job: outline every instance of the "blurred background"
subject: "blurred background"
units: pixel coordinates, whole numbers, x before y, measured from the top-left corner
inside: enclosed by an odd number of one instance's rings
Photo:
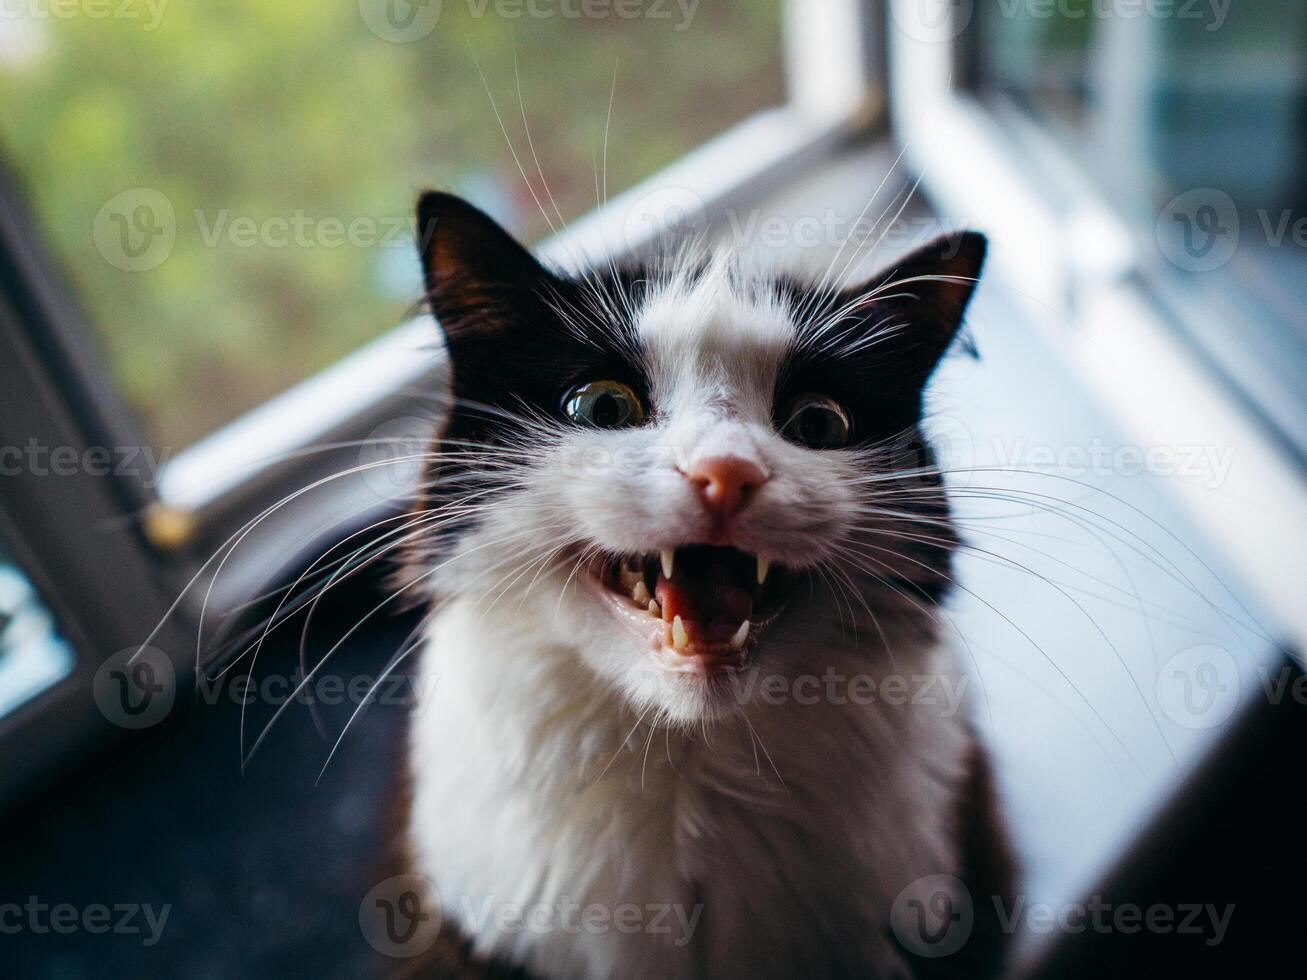
[[[78,291],[112,376],[152,444],[179,449],[398,324],[419,293],[410,214],[417,191],[435,185],[470,196],[533,242],[549,230],[508,150],[501,123],[521,141],[525,114],[535,151],[548,164],[549,190],[568,220],[596,207],[596,168],[607,131],[609,192],[624,190],[745,116],[783,99],[778,0],[708,4],[680,31],[674,4],[662,18],[478,17],[476,4],[445,3],[429,34],[411,41],[388,25],[385,3],[363,16],[356,3],[218,1],[199,4],[128,5],[141,17],[39,16],[37,4],[9,0],[0,24],[0,79],[9,165],[20,175],[47,241]],[[175,214],[176,239],[158,275],[127,275],[102,259],[86,231],[106,202],[127,188],[159,190]],[[426,18],[434,8],[413,5],[413,16]]]
[[[1060,910],[1093,892],[1136,904],[1201,899],[1239,908],[1229,937],[1019,930],[1018,970],[1058,977],[1240,962],[1277,946],[1256,848],[1271,839],[1300,852],[1280,771],[1292,771],[1307,686],[1295,684],[1307,626],[1307,318],[1307,6],[1296,0],[180,0],[0,0],[0,752],[4,839],[24,842],[0,874],[0,957],[21,977],[371,975],[379,957],[359,904],[382,877],[382,839],[408,711],[421,699],[401,658],[417,621],[384,606],[387,545],[363,530],[401,512],[446,382],[437,328],[422,314],[411,210],[423,188],[464,194],[561,266],[640,257],[684,233],[804,269],[850,259],[868,272],[930,238],[974,226],[990,236],[991,259],[968,325],[981,359],[950,358],[930,391],[928,424],[969,540],[954,617],[980,691],[976,723],[994,750],[1030,899]],[[98,903],[170,911],[156,933],[91,930],[84,913]],[[73,908],[70,929],[49,928],[50,907]],[[251,660],[259,624],[279,625]]]

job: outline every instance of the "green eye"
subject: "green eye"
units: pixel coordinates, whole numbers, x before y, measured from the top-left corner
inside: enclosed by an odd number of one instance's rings
[[[784,407],[779,416],[781,433],[790,440],[813,449],[835,449],[846,445],[850,437],[851,423],[847,413],[835,400],[816,394],[802,394],[790,400]]]
[[[639,398],[631,388],[622,382],[611,380],[599,380],[578,385],[569,391],[563,401],[562,408],[565,415],[578,424],[594,428],[613,429],[638,425],[644,421],[645,409]]]

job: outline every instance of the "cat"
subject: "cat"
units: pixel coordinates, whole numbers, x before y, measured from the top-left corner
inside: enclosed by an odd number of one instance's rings
[[[449,193],[427,192],[418,203],[419,243],[431,310],[441,326],[452,369],[452,404],[434,439],[412,519],[422,532],[404,567],[431,603],[418,669],[428,700],[412,718],[399,835],[406,870],[425,879],[442,915],[441,935],[420,967],[432,975],[594,978],[992,976],[1001,968],[1004,935],[987,912],[1010,887],[1012,865],[985,755],[961,706],[938,693],[966,688],[939,623],[957,540],[939,472],[920,433],[923,388],[960,328],[986,256],[986,239],[975,232],[936,240],[854,287],[746,271],[728,252],[675,249],[668,259],[572,274],[549,270],[488,215]],[[947,950],[928,941],[956,924]]]

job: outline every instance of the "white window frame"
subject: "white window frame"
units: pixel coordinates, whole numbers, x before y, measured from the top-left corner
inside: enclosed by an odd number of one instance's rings
[[[1257,595],[1292,650],[1307,650],[1307,564],[1301,562],[1300,528],[1307,527],[1307,478],[1297,461],[1187,342],[1146,282],[1133,233],[1067,151],[1030,123],[1017,147],[1006,126],[956,82],[960,31],[957,16],[967,16],[969,5],[940,7],[943,16],[926,23],[921,0],[890,0],[887,89],[891,129],[940,215],[992,231],[992,266],[1010,282],[1021,283],[1020,299],[1074,362],[1089,387],[1139,446],[1234,446],[1238,459],[1219,491],[1213,493],[1175,480],[1175,502],[1211,539],[1243,582]]]

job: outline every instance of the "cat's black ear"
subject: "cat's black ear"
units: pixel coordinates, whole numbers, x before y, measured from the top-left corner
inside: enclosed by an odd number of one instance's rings
[[[987,252],[987,239],[977,232],[945,235],[901,258],[860,287],[847,291],[845,301],[867,325],[886,331],[881,353],[892,358],[900,378],[913,387],[924,385],[959,330],[979,280]]]
[[[508,328],[516,321],[528,319],[551,277],[547,270],[520,244],[492,218],[459,197],[441,191],[422,194],[417,207],[418,242],[427,290],[427,299],[447,338],[454,343],[472,333],[496,333]]]

